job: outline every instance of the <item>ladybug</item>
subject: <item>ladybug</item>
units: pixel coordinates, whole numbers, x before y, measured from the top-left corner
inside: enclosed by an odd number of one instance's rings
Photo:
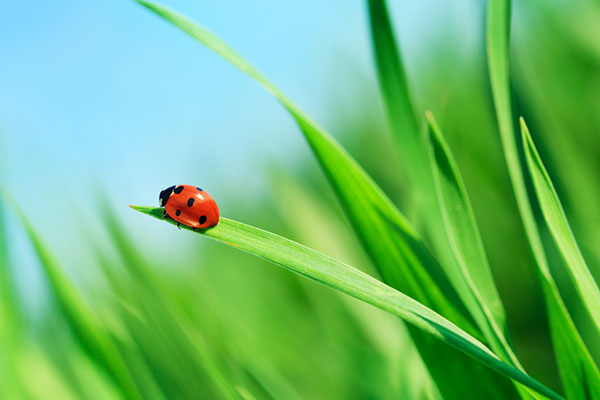
[[[159,205],[164,208],[164,217],[172,219],[176,221],[178,227],[183,224],[194,229],[199,228],[205,229],[217,225],[219,221],[219,211],[215,201],[209,194],[198,187],[190,185],[175,185],[161,191],[159,197]]]

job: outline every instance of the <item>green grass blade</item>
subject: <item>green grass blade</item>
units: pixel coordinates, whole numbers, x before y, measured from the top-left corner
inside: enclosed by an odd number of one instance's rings
[[[121,310],[121,320],[128,326],[132,336],[138,344],[141,355],[147,357],[146,363],[157,371],[159,385],[168,398],[189,398],[194,397],[232,399],[239,399],[238,395],[225,373],[218,368],[214,359],[209,356],[199,341],[195,341],[190,337],[187,321],[173,300],[173,294],[168,286],[161,281],[149,262],[136,247],[120,222],[115,215],[106,199],[101,199],[101,212],[112,241],[119,257],[120,264],[124,265],[129,274],[117,278],[106,261],[102,266],[106,276],[110,279],[112,287],[129,306],[135,310],[135,314],[127,313],[125,308]],[[151,329],[157,333],[148,334],[151,326],[156,328]]]
[[[408,224],[404,217],[357,163],[331,136],[304,114],[281,92],[251,65],[213,34],[187,18],[165,7],[153,3],[138,1],[143,5],[202,43],[262,84],[287,109],[298,124],[333,188],[359,238],[385,281],[390,285],[433,309],[474,335],[480,336],[465,307],[441,266]],[[509,397],[514,394],[514,389],[497,378],[465,356],[424,336],[420,331],[411,328],[411,334],[437,385],[447,398],[463,398],[476,392],[474,385],[468,393],[461,392],[462,388],[455,383],[468,369],[482,396],[490,392],[490,387],[496,386],[499,398]],[[448,363],[453,363],[455,368],[447,369]]]
[[[510,15],[511,4],[509,0],[489,0],[487,14],[487,51],[490,80],[495,108],[504,155],[519,210],[525,230],[528,239],[535,259],[540,268],[547,269],[547,261],[529,200],[522,172],[518,148],[516,144],[513,126],[513,120],[510,101],[509,78],[509,49]]]
[[[444,221],[444,225],[458,263],[480,307],[480,311],[476,316],[479,326],[488,327],[484,331],[494,351],[498,354],[504,355],[503,360],[519,365],[515,355],[506,340],[506,318],[503,306],[494,283],[483,245],[463,180],[451,153],[432,114],[426,113],[429,129],[429,136],[432,148],[432,159],[434,178]]]
[[[411,199],[419,210],[426,210],[425,214],[417,215],[418,220],[423,222],[424,228],[438,253],[445,271],[469,311],[474,317],[480,329],[485,332],[488,340],[495,339],[498,335],[490,335],[490,325],[486,316],[482,314],[482,302],[491,301],[488,308],[494,311],[494,317],[501,329],[506,329],[504,311],[493,282],[489,269],[481,269],[476,278],[480,278],[467,283],[463,270],[455,260],[453,251],[447,237],[444,233],[443,220],[433,181],[433,175],[426,143],[419,129],[419,122],[416,117],[403,62],[395,37],[385,0],[367,0],[371,36],[378,79],[391,129],[396,142],[403,170],[407,172]],[[473,283],[480,288],[480,292],[489,293],[488,297],[476,299],[474,295]],[[455,390],[456,386],[452,383],[448,388],[441,388],[445,398],[449,396],[448,390]],[[439,375],[432,371],[436,381],[440,381]],[[442,366],[443,372],[448,370]]]
[[[487,14],[487,51],[490,80],[503,150],[509,174],[524,227],[538,270],[545,298],[550,328],[563,384],[570,398],[586,398],[586,393],[597,393],[590,382],[597,381],[597,368],[590,356],[566,308],[550,272],[542,243],[527,193],[515,139],[510,101],[509,78],[509,66],[510,0],[489,0]],[[582,376],[583,370],[588,379],[577,379]],[[587,392],[582,389],[588,387]]]
[[[378,79],[391,129],[396,142],[402,165],[402,170],[407,172],[408,184],[407,191],[417,213],[415,217],[418,222],[423,224],[423,228],[430,238],[439,258],[443,261],[442,265],[450,280],[466,306],[472,314],[477,312],[477,304],[454,258],[448,241],[443,232],[442,219],[437,202],[426,141],[420,131],[406,73],[399,48],[397,44],[385,0],[368,0],[369,22]]]
[[[81,346],[85,350],[92,361],[99,364],[109,375],[127,398],[136,399],[142,398],[135,383],[132,378],[126,365],[109,335],[102,327],[92,310],[87,306],[86,302],[74,286],[63,273],[59,265],[25,216],[16,205],[12,204],[13,208],[21,221],[31,241],[49,282],[51,290]]]
[[[6,231],[4,206],[0,201],[0,346],[3,350],[0,354],[0,381],[4,383],[0,386],[0,398],[18,398],[20,394],[17,379],[17,367],[19,354],[22,346],[22,331],[19,304],[15,289],[16,284],[8,258],[8,239]]]
[[[297,243],[272,233],[222,217],[220,223],[212,228],[195,232],[264,259],[277,265],[389,312],[401,318],[410,324],[463,352],[498,372],[517,381],[551,399],[560,399],[560,396],[523,372],[503,362],[486,347],[474,338],[443,317],[416,301],[357,269]],[[136,210],[171,224],[176,224],[172,220],[163,218],[163,208],[132,206]],[[193,229],[183,226],[187,231]]]
[[[554,345],[560,376],[568,399],[596,400],[600,399],[600,373],[576,328],[560,296],[557,288],[553,280],[542,279],[544,293],[548,310],[548,316],[552,340]]]
[[[21,311],[19,308],[19,300],[15,289],[16,283],[9,263],[8,254],[8,239],[6,231],[4,205],[0,202],[0,319],[3,323],[0,326],[0,338],[4,338],[11,341],[20,335],[20,327],[21,323],[20,318]]]
[[[390,285],[433,309],[474,335],[480,336],[458,294],[450,283],[444,270],[408,224],[405,218],[372,180],[348,153],[326,132],[297,108],[291,101],[251,65],[213,34],[184,16],[165,7],[150,2],[138,1],[143,5],[202,43],[260,83],[288,110],[299,126],[333,188],[357,235],[385,281]],[[480,385],[481,394],[489,393],[489,387],[499,380],[466,357],[458,355],[455,351],[428,339],[414,338],[422,333],[411,329],[411,334],[416,341],[420,352],[440,389],[448,399],[451,392],[457,393],[462,389],[454,383],[463,376],[460,371],[469,370]],[[515,389],[501,382],[502,387],[495,391],[502,397],[510,396],[507,391]],[[474,392],[456,394],[456,398],[461,398]],[[447,366],[452,361],[456,368],[448,370]]]
[[[564,260],[566,268],[588,312],[600,333],[600,291],[581,253],[570,227],[555,189],[536,149],[528,129],[522,117],[520,121],[524,148],[527,162],[531,177],[545,221]]]
[[[416,116],[401,55],[398,48],[386,4],[384,0],[367,0],[368,7],[371,37],[373,45],[374,56],[380,89],[382,93],[393,135],[395,136],[403,165],[403,169],[409,174],[409,178],[415,190],[423,189],[421,186],[431,181],[428,175],[429,167],[426,155],[424,142],[419,132],[419,126]]]
[[[471,324],[465,317],[465,310],[456,293],[449,284],[443,270],[429,251],[416,235],[403,216],[381,190],[347,152],[328,134],[320,127],[297,109],[295,105],[249,64],[213,34],[187,18],[167,8],[151,3],[140,1],[143,5],[183,30],[248,74],[259,82],[280,101],[297,122],[328,178],[363,244],[386,281],[424,303],[433,307],[441,307],[446,316],[466,327]]]

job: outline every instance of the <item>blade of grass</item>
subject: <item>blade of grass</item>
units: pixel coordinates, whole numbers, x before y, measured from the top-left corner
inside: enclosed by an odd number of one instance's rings
[[[20,300],[17,293],[17,283],[15,279],[14,271],[9,261],[9,242],[6,219],[6,209],[2,198],[0,198],[0,345],[3,349],[0,359],[0,398],[25,398],[18,372],[18,363],[23,351],[23,322]],[[5,150],[4,136],[0,131],[0,175],[4,177],[6,155]]]
[[[431,394],[437,389],[405,327],[395,321],[389,321],[387,316],[372,312],[371,307],[360,304],[344,295],[327,297],[327,309],[331,309],[331,305],[339,304],[339,308],[325,315],[320,309],[326,308],[318,294],[308,290],[313,289],[313,284],[307,282],[300,286],[307,292],[306,297],[312,304],[311,312],[315,310],[323,321],[337,320],[356,321],[353,330],[364,332],[365,341],[369,342],[370,346],[359,346],[364,351],[354,351],[358,363],[365,366],[365,370],[373,369],[364,360],[373,358],[371,346],[384,357],[373,361],[380,365],[392,363],[397,354],[402,354],[402,359],[411,364],[411,368],[389,368],[382,377],[387,382],[395,382],[399,390],[390,396],[400,398],[440,398]],[[293,176],[277,171],[273,176],[277,213],[277,219],[284,222],[286,229],[290,229],[299,242],[318,251],[319,247],[326,248],[333,258],[345,257],[344,262],[353,265],[364,265],[366,261],[363,254],[355,253],[351,250],[356,248],[354,238],[350,237],[346,227],[335,215],[330,205],[322,202],[317,189],[308,184],[302,184]],[[362,384],[372,390],[380,390],[391,384],[365,379]],[[390,351],[390,337],[399,349],[398,351]],[[341,325],[340,331],[349,331],[348,322]],[[376,392],[363,395],[378,398],[383,396]],[[394,332],[393,336],[388,336],[386,332]],[[290,208],[298,211],[289,214]],[[335,332],[336,340],[340,332]],[[315,231],[317,224],[321,229]]]
[[[428,111],[426,115],[432,154],[431,160],[435,184],[446,231],[455,257],[479,307],[474,316],[489,342],[492,349],[504,361],[522,370],[524,370],[507,339],[508,332],[504,310],[495,286],[483,244],[465,186],[455,161],[432,114]],[[527,398],[527,394],[521,390],[522,397]]]
[[[105,260],[101,265],[113,288],[135,313],[119,305],[121,319],[129,329],[141,356],[145,357],[147,365],[151,367],[161,388],[168,398],[188,398],[192,397],[234,399],[240,398],[229,379],[209,354],[206,348],[190,337],[185,320],[180,311],[174,304],[170,290],[157,276],[150,263],[136,247],[111,208],[107,199],[100,196],[100,207],[104,222],[119,257],[120,264],[125,265],[128,275],[117,278],[112,270],[109,262]]]
[[[490,81],[503,150],[509,174],[526,235],[536,263],[545,299],[551,333],[563,384],[570,398],[587,398],[587,394],[596,392],[589,382],[597,382],[598,370],[591,357],[565,306],[549,268],[524,181],[513,129],[509,87],[509,70],[510,0],[489,0],[487,14],[487,32],[486,36]],[[588,379],[584,379],[583,370]]]
[[[442,225],[442,217],[433,182],[433,174],[425,142],[420,134],[403,62],[395,37],[385,0],[367,0],[371,34],[379,84],[387,110],[388,120],[397,143],[403,168],[409,175],[409,192],[414,195],[417,208],[425,211],[425,215],[421,215],[427,231],[442,261],[442,265],[461,298],[472,315],[479,314],[481,309],[480,300],[474,298],[472,289],[466,281],[462,270],[456,262]],[[500,326],[504,326],[504,310],[496,292],[494,283],[490,274],[481,273],[476,275],[473,282],[481,291],[490,294],[482,300],[491,300],[489,307]],[[481,330],[488,329],[481,325],[482,319],[476,320]]]
[[[565,195],[571,194],[575,206],[570,209],[571,223],[575,228],[581,248],[589,263],[597,265],[600,261],[600,247],[596,245],[596,238],[600,236],[600,209],[596,206],[600,195],[600,178],[596,164],[597,157],[595,140],[597,128],[600,124],[600,115],[597,111],[597,91],[590,90],[587,68],[594,64],[579,48],[581,44],[573,30],[582,32],[593,26],[590,22],[598,19],[600,8],[582,6],[576,13],[582,18],[573,18],[570,23],[564,24],[569,17],[558,11],[560,7],[534,7],[538,17],[544,19],[545,24],[527,24],[526,33],[516,45],[515,97],[527,111],[529,119],[535,118],[546,137],[553,139],[543,142],[550,153],[560,156],[553,159],[554,169],[549,171],[559,179]],[[569,57],[563,57],[565,51],[569,51]],[[532,40],[538,44],[532,46]]]
[[[284,268],[396,315],[412,325],[481,362],[488,367],[529,387],[542,395],[552,399],[561,399],[562,397],[523,372],[503,362],[475,338],[438,314],[409,297],[357,269],[297,243],[272,233],[232,220],[221,218],[220,223],[212,228],[195,232],[257,256]],[[132,206],[135,210],[175,225],[175,221],[163,218],[163,208]],[[192,228],[181,226],[191,232]]]
[[[557,288],[553,280],[542,278],[543,286],[548,312],[549,325],[557,359],[560,376],[568,399],[595,400],[600,399],[600,374],[599,370],[575,326],[560,296]]]
[[[205,29],[182,15],[163,6],[143,1],[138,1],[143,5],[204,44],[260,83],[281,102],[294,118],[300,127],[333,187],[354,226],[359,237],[376,263],[384,278],[396,284],[406,286],[408,291],[414,291],[416,296],[426,303],[440,305],[449,301],[453,304],[454,311],[448,310],[459,321],[466,319],[458,310],[462,305],[455,292],[451,291],[447,283],[433,281],[432,277],[443,276],[443,271],[402,215],[349,154],[325,131],[301,112],[297,107],[252,66],[244,60],[223,42]],[[449,293],[440,293],[439,287],[445,288]]]
[[[600,332],[600,291],[580,251],[552,182],[536,149],[525,121],[521,117],[520,122],[524,148],[532,182],[535,189],[544,218],[563,259],[567,270],[590,316],[594,322],[598,332]]]
[[[439,264],[394,205],[349,154],[326,132],[302,112],[281,92],[257,70],[211,32],[184,16],[166,7],[154,3],[138,0],[142,5],[190,35],[260,83],[287,109],[299,126],[334,190],[356,233],[385,281],[393,287],[420,301],[475,335],[479,335],[467,310]],[[458,399],[473,394],[474,387],[467,393],[461,393],[462,387],[456,384],[467,369],[475,377],[473,382],[479,382],[482,396],[490,394],[489,387],[499,381],[467,358],[423,336],[419,331],[411,329],[411,335],[416,342],[420,352],[431,372],[436,371],[435,382],[449,399],[453,392]],[[511,396],[514,390],[502,382],[503,387],[491,392],[499,394],[499,398]],[[453,363],[455,368],[447,369],[448,363]]]
[[[529,200],[522,172],[518,149],[516,145],[510,100],[509,81],[509,46],[510,24],[510,12],[511,4],[510,0],[489,0],[487,14],[487,51],[490,80],[497,120],[506,163],[524,228],[534,257],[539,268],[543,270],[549,270],[545,253]]]
[[[423,195],[423,186],[431,181],[428,174],[429,168],[427,161],[424,143],[419,132],[419,124],[417,120],[401,55],[396,42],[388,11],[384,0],[367,0],[369,14],[370,28],[379,85],[382,93],[393,135],[396,139],[403,164],[403,169],[408,173],[411,186]]]
[[[126,365],[109,335],[99,323],[96,316],[86,303],[84,299],[79,292],[63,273],[61,268],[28,220],[15,203],[11,200],[10,204],[23,225],[39,259],[50,285],[51,290],[80,344],[92,361],[100,365],[122,391],[127,398],[136,399],[142,398],[136,384],[132,378]]]
[[[21,313],[18,296],[16,290],[16,284],[14,275],[11,267],[9,264],[8,247],[8,236],[6,231],[5,214],[4,204],[0,202],[0,301],[0,317],[10,322],[0,325],[0,334],[5,334],[7,340],[11,341],[19,336],[22,322],[20,317]]]
[[[55,399],[74,400],[79,398],[69,382],[64,377],[61,370],[50,360],[42,349],[32,345],[27,347],[20,355],[18,369],[22,384],[22,397],[17,397],[20,399],[36,400],[41,399]]]
[[[506,339],[506,319],[501,301],[494,283],[483,245],[464,183],[450,150],[444,139],[440,129],[431,113],[427,111],[426,116],[428,122],[430,143],[432,148],[432,160],[435,182],[444,221],[444,225],[458,263],[481,309],[476,316],[480,326],[487,327],[484,331],[495,352],[502,355],[504,360],[518,366],[518,361]]]
[[[9,264],[8,255],[8,239],[6,231],[4,206],[0,201],[0,345],[3,349],[0,359],[0,381],[4,383],[0,386],[0,398],[18,398],[22,396],[18,382],[17,369],[19,355],[22,351],[22,321],[20,317],[20,310],[18,306],[18,300],[15,289],[16,283]]]
[[[229,379],[215,366],[215,361],[208,353],[206,346],[198,340],[194,342],[179,321],[171,315],[160,302],[160,298],[155,298],[142,287],[129,286],[132,291],[135,314],[126,309],[122,310],[121,317],[130,331],[146,362],[167,398],[204,398],[239,399],[234,387]],[[156,334],[148,335],[150,329],[156,330]]]
[[[522,173],[520,160],[513,127],[513,120],[510,101],[509,80],[509,53],[510,13],[511,4],[509,0],[489,0],[487,16],[487,43],[488,63],[492,92],[503,150],[509,174],[526,234],[536,262],[544,268],[547,266],[547,261],[531,207]]]
[[[125,279],[113,271],[117,263],[109,259],[105,252],[96,249],[98,263],[110,288],[111,315],[102,314],[101,321],[105,326],[117,325],[113,330],[119,333],[115,335],[115,344],[121,353],[131,372],[133,379],[137,382],[145,382],[140,389],[143,398],[150,400],[163,400],[167,398],[160,387],[160,382],[151,372],[151,367],[145,358],[147,354],[137,344],[137,332],[133,332],[129,327],[127,317],[136,312],[135,307],[129,300],[132,295],[129,285],[129,279]],[[126,310],[130,311],[126,317]]]

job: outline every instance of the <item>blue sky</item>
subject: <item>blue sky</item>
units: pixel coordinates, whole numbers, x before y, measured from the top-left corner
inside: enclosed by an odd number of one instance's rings
[[[292,152],[301,144],[299,137],[288,134],[293,125],[275,102],[254,83],[198,44],[134,3],[127,1],[58,1],[3,4],[0,16],[2,67],[0,77],[0,126],[4,136],[8,180],[16,195],[29,197],[27,186],[32,184],[52,192],[59,187],[73,191],[70,196],[80,196],[83,181],[98,179],[111,188],[120,188],[112,195],[138,201],[154,201],[159,188],[174,182],[198,180],[205,186],[215,188],[221,184],[224,174],[245,183],[253,177],[248,166],[267,156]],[[334,51],[363,61],[356,69],[365,69],[365,57],[356,57],[356,53],[367,50],[365,36],[353,29],[362,25],[362,4],[356,2],[351,9],[332,3],[326,9],[317,4],[279,5],[275,2],[217,4],[218,2],[170,2],[172,6],[203,22],[249,58],[318,117],[322,90],[321,74],[334,60],[322,59]],[[328,21],[333,13],[339,17],[338,26]],[[145,190],[151,190],[152,197],[146,197]],[[320,29],[305,29],[309,25]]]
[[[128,225],[146,234],[154,222],[147,221],[126,208],[127,204],[155,204],[160,189],[180,182],[204,186],[223,205],[232,199],[244,202],[244,197],[267,187],[264,165],[269,161],[278,162],[284,169],[300,157],[309,157],[308,150],[292,121],[274,100],[250,79],[188,37],[130,0],[81,1],[65,0],[51,1],[0,2],[0,149],[2,180],[53,247],[75,259],[78,255],[69,246],[81,230],[82,222],[95,210],[94,191],[103,188]],[[377,100],[364,5],[360,0],[284,2],[274,0],[250,1],[172,1],[163,2],[208,27],[250,60],[315,119],[327,127],[332,120],[332,112],[350,104],[358,82],[363,82]],[[477,19],[481,8],[476,0],[465,0],[448,6],[445,1],[421,1],[391,2],[409,69],[415,67],[426,43],[443,23],[465,28],[464,20]],[[161,230],[152,237],[159,242]]]

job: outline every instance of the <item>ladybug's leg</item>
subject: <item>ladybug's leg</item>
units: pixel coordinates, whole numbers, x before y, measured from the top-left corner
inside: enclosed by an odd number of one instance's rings
[[[192,231],[195,232],[196,232],[196,229],[198,228],[192,227]]]
[[[178,221],[177,224],[177,228],[180,229],[181,229],[180,226],[181,225]]]

